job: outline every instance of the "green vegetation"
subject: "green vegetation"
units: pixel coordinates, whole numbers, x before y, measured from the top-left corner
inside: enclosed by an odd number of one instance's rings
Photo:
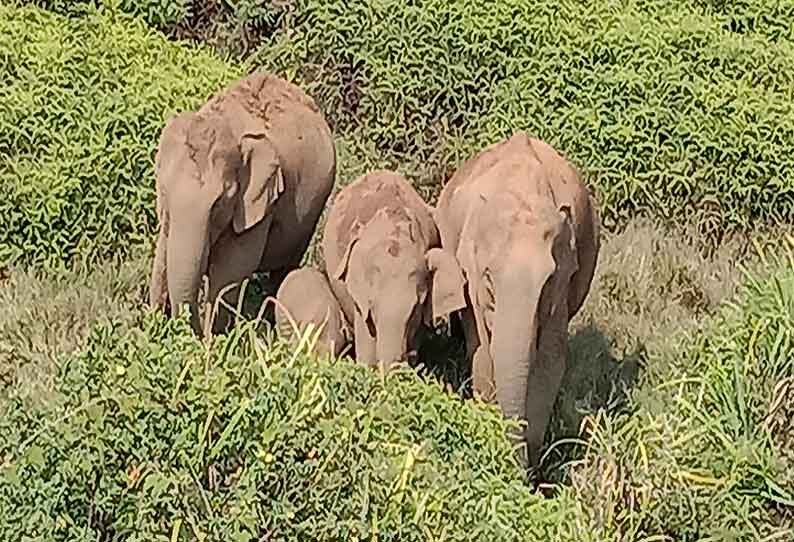
[[[753,18],[751,6],[650,2],[639,7],[615,1],[560,6],[557,0],[523,3],[482,0],[465,4],[431,0],[407,7],[400,2],[297,1],[291,8],[259,7],[249,2],[221,3],[217,13],[188,2],[147,2],[119,2],[118,7],[178,36],[199,37],[228,52],[217,39],[181,30],[189,21],[224,16],[226,30],[251,27],[264,44],[246,60],[247,69],[267,68],[296,79],[321,103],[338,136],[341,156],[340,184],[370,167],[401,168],[431,201],[456,164],[478,149],[518,129],[527,129],[555,145],[583,170],[596,192],[605,226],[615,229],[637,214],[697,223],[709,242],[718,241],[726,231],[781,222],[794,224],[794,115],[789,94],[794,70],[794,44],[787,32],[792,7],[784,2]],[[10,184],[15,218],[10,229],[0,226],[0,259],[39,264],[98,256],[144,242],[153,230],[151,156],[163,118],[169,111],[196,105],[244,70],[200,52],[185,51],[115,13],[113,1],[67,3],[48,1],[43,5],[73,16],[72,21],[29,10],[17,12],[4,8],[0,45],[4,74],[2,91],[16,98],[0,110],[0,124],[9,161],[0,170],[4,185]],[[59,118],[71,118],[62,159],[51,126]],[[53,45],[68,34],[80,37],[69,56]],[[108,201],[110,186],[125,203],[128,216],[120,216]],[[72,133],[93,144],[83,151]],[[87,214],[88,223],[64,230]],[[49,203],[33,206],[33,194]],[[101,86],[85,86],[89,76]],[[98,16],[94,5],[105,6]]]
[[[166,116],[175,111],[196,106],[241,73],[205,52],[179,48],[135,20],[95,14],[81,19],[69,19],[36,9],[1,7],[0,12],[0,92],[4,97],[0,112],[0,262],[44,266],[83,261],[90,263],[110,255],[128,255],[137,247],[150,244],[155,228],[153,160],[159,134]]]
[[[573,361],[561,402],[590,410],[583,424],[587,440],[568,455],[575,463],[559,469],[565,482],[547,499],[523,486],[502,434],[506,428],[494,409],[441,392],[434,380],[403,371],[385,377],[342,361],[317,360],[255,335],[249,325],[206,346],[191,336],[185,324],[142,313],[139,278],[146,270],[146,260],[108,265],[89,275],[71,272],[56,283],[47,273],[16,272],[0,292],[0,303],[20,309],[0,316],[0,466],[0,539],[17,539],[23,534],[57,540],[115,532],[133,539],[168,540],[178,525],[185,540],[203,533],[209,539],[256,540],[282,518],[271,539],[346,540],[354,528],[363,540],[377,524],[380,539],[422,539],[446,526],[448,540],[483,540],[482,529],[501,540],[629,541],[655,535],[661,540],[784,540],[794,532],[791,405],[794,377],[794,243],[788,260],[758,261],[768,272],[745,274],[737,294],[713,317],[707,318],[685,298],[670,298],[664,308],[657,298],[622,296],[611,287],[637,277],[623,262],[655,253],[662,266],[640,270],[647,291],[666,287],[674,276],[704,294],[706,306],[717,305],[740,278],[726,266],[734,251],[709,261],[663,238],[650,227],[606,239],[606,264],[599,276],[590,312],[614,304],[607,325],[616,330],[638,324],[647,349],[640,378],[621,378],[630,363],[603,359],[634,349],[630,342],[603,349],[592,328],[580,328],[571,342]],[[630,388],[618,407],[607,384],[622,382]],[[395,489],[414,448],[418,452],[401,493]],[[602,366],[598,375],[584,375],[591,365]],[[654,319],[660,327],[655,334],[644,327]]]
[[[128,539],[133,540],[406,540],[735,541],[794,540],[794,240],[785,241],[794,219],[792,79],[794,5],[790,1],[597,3],[471,1],[419,3],[299,0],[282,3],[127,0],[35,1],[48,12],[16,0],[17,7],[0,7],[0,192],[0,371],[0,540]],[[535,132],[572,157],[596,190],[607,228],[593,289],[571,329],[569,365],[547,441],[539,492],[524,484],[503,435],[507,425],[495,411],[452,391],[466,388],[458,345],[437,334],[422,351],[427,369],[403,370],[385,377],[342,360],[315,359],[281,344],[251,323],[205,344],[191,336],[184,321],[168,321],[143,310],[155,224],[152,161],[159,131],[169,112],[194,107],[248,69],[261,67],[288,75],[317,97],[337,132],[341,185],[373,166],[399,168],[431,199],[454,166],[476,149],[520,127]],[[239,59],[226,63],[206,49],[168,42],[165,35],[203,41]],[[732,228],[741,230],[705,256],[699,249]],[[693,223],[669,230],[659,224],[671,219]],[[756,223],[769,227],[765,234],[746,235]],[[748,241],[766,241],[758,251]]]
[[[794,69],[794,42],[770,31],[773,26],[790,28],[791,8],[769,12],[775,19],[756,31],[733,32],[725,28],[725,16],[705,13],[683,2],[654,1],[640,5],[612,0],[592,3],[528,2],[429,0],[407,6],[396,0],[377,1],[299,1],[300,8],[253,61],[285,71],[296,70],[313,94],[324,103],[342,131],[361,130],[361,137],[373,140],[378,158],[411,165],[418,180],[437,186],[448,166],[521,127],[541,136],[573,159],[596,189],[605,223],[610,227],[639,212],[678,220],[692,218],[694,207],[701,206],[694,219],[717,234],[733,227],[747,228],[755,220],[794,222],[793,148],[794,120],[790,91]]]
[[[205,350],[184,322],[149,316],[123,326],[109,322],[95,326],[80,354],[60,358],[51,398],[43,409],[12,389],[0,410],[0,457],[6,457],[0,481],[0,531],[5,539],[43,538],[49,540],[93,539],[162,540],[179,533],[181,539],[258,540],[266,534],[270,540],[348,540],[353,539],[418,540],[445,535],[450,540],[513,540],[542,536],[555,522],[553,501],[546,502],[523,484],[504,433],[506,425],[497,409],[463,405],[459,399],[441,393],[437,383],[419,381],[411,370],[396,371],[381,379],[374,371],[349,363],[313,359],[271,343],[267,348],[243,327]]]
[[[191,0],[30,0],[26,2],[19,0],[11,0],[20,5],[29,4],[61,14],[72,16],[80,16],[91,12],[98,7],[106,7],[119,10],[130,15],[139,16],[151,26],[163,29],[170,28],[186,21],[191,14]]]
[[[613,417],[591,420],[589,445],[583,461],[572,470],[572,489],[610,529],[618,530],[626,541],[664,532],[672,540],[783,540],[794,535],[794,460],[790,448],[794,432],[792,413],[794,390],[794,238],[790,238],[784,256],[763,262],[765,267],[777,270],[766,276],[746,275],[737,295],[698,331],[690,328],[682,345],[670,351],[651,351],[627,412]]]

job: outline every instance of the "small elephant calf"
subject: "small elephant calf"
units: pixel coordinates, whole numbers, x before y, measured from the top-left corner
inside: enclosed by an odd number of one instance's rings
[[[330,353],[336,357],[352,339],[347,322],[339,304],[324,274],[315,268],[304,267],[292,271],[287,275],[277,291],[277,302],[275,312],[277,328],[280,335],[296,340],[295,330],[290,318],[296,323],[299,333],[304,333],[309,323],[316,327],[323,326],[315,347],[315,351],[321,354]]]

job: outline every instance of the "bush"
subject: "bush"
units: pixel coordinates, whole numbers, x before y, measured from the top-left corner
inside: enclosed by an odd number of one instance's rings
[[[186,21],[191,13],[191,0],[30,0],[26,1],[20,0],[11,0],[18,4],[28,4],[47,9],[60,14],[71,16],[80,16],[93,12],[92,8],[103,7],[122,11],[129,14],[143,18],[149,25],[162,29],[169,28]]]
[[[524,128],[550,142],[582,168],[597,191],[604,222],[611,227],[640,212],[675,220],[694,218],[718,234],[729,228],[748,228],[757,221],[794,221],[794,114],[789,95],[794,69],[794,46],[788,36],[769,28],[790,28],[790,8],[780,8],[764,15],[770,23],[732,32],[723,13],[685,3],[655,1],[638,6],[615,0],[597,3],[521,2],[427,0],[409,5],[398,1],[301,0],[293,16],[284,18],[283,29],[251,62],[296,72],[333,116],[339,132],[361,131],[360,139],[373,141],[376,153],[369,160],[401,164],[417,181],[439,188],[451,165],[515,130]]]
[[[734,302],[726,304],[701,333],[691,329],[689,341],[677,353],[650,356],[640,387],[632,392],[631,412],[611,419],[601,418],[591,425],[588,455],[573,471],[573,490],[580,502],[592,503],[585,510],[594,525],[606,526],[604,540],[616,530],[628,541],[662,533],[672,540],[789,540],[794,533],[794,470],[792,409],[794,394],[794,267],[794,242],[791,238],[789,257],[768,264],[777,270],[764,277],[748,275]]]
[[[194,108],[241,73],[207,53],[181,48],[147,30],[142,22],[108,13],[70,19],[33,8],[0,8],[0,92],[4,96],[0,108],[0,193],[0,262],[40,265],[49,265],[129,254],[135,245],[150,244],[157,224],[154,203],[153,159],[158,136],[166,117],[173,111]]]
[[[505,433],[507,426],[497,409],[462,401],[409,369],[382,375],[346,360],[315,359],[275,343],[267,347],[244,328],[206,348],[193,336],[186,321],[145,314],[130,326],[97,323],[82,352],[59,359],[52,399],[43,406],[11,388],[0,407],[0,539],[173,540],[201,539],[222,540],[378,540],[522,540],[547,539],[552,530],[569,540],[568,529],[553,501],[545,501],[524,485]]]
[[[781,40],[794,41],[794,27],[789,23],[794,17],[794,3],[790,0],[700,0],[694,4],[702,7],[704,11],[717,17],[722,24],[722,29],[740,34],[761,34],[774,41]]]

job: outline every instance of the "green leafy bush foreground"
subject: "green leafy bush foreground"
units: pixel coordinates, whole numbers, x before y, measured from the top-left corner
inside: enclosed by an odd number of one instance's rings
[[[334,362],[290,351],[281,343],[266,346],[244,327],[206,347],[192,336],[186,322],[139,314],[96,325],[80,351],[59,356],[47,386],[10,385],[0,389],[0,540],[475,540],[545,540],[587,542],[791,540],[794,529],[794,253],[791,259],[768,263],[777,270],[763,277],[749,274],[734,301],[674,351],[652,351],[624,414],[591,418],[585,452],[572,463],[570,481],[551,498],[542,498],[524,485],[504,436],[506,425],[496,410],[443,392],[440,385],[406,370],[384,376],[344,360]],[[25,350],[9,337],[12,358]]]
[[[71,19],[36,8],[0,8],[0,144],[0,262],[45,265],[131,253],[133,246],[151,242],[155,226],[153,159],[159,132],[167,115],[176,110],[195,107],[240,73],[208,53],[179,47],[145,27],[140,21],[107,13]]]
[[[384,376],[348,361],[318,360],[275,345],[266,350],[253,333],[239,332],[220,339],[208,349],[193,337],[186,322],[145,315],[132,325],[97,324],[82,353],[61,357],[52,394],[45,406],[11,388],[0,404],[0,540],[340,540],[542,540],[557,521],[551,501],[547,502],[525,487],[505,433],[506,424],[495,408],[473,405],[443,391],[440,385],[418,378],[408,369]]]

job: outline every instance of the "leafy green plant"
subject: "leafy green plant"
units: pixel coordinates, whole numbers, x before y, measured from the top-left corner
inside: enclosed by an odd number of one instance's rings
[[[637,5],[613,0],[599,3],[519,2],[481,0],[458,3],[432,0],[409,4],[392,0],[379,2],[303,0],[278,34],[249,62],[293,73],[325,105],[340,132],[372,143],[375,154],[360,157],[376,163],[396,164],[434,195],[453,166],[481,148],[522,128],[546,140],[572,159],[584,172],[597,193],[604,224],[613,228],[639,212],[677,221],[696,220],[717,240],[726,230],[748,228],[758,221],[794,223],[794,181],[791,176],[794,115],[789,94],[794,70],[794,44],[787,36],[749,28],[743,35],[726,28],[723,14],[685,3],[653,1]],[[764,13],[781,27],[791,28],[788,7]]]
[[[315,359],[279,343],[265,343],[244,327],[206,347],[194,338],[186,321],[141,314],[133,324],[97,323],[82,352],[59,358],[53,398],[43,407],[12,391],[0,407],[0,538],[167,540],[307,540],[422,540],[441,537],[447,540],[544,540],[552,531],[571,539],[554,501],[546,501],[525,486],[505,432],[508,426],[496,409],[462,401],[409,369],[383,375],[345,360]]]
[[[151,242],[155,226],[153,159],[159,133],[169,113],[195,107],[241,73],[207,53],[181,48],[164,40],[135,19],[95,13],[76,20],[32,8],[0,8],[0,13],[0,68],[3,74],[0,91],[5,96],[0,111],[0,185],[4,196],[0,202],[0,262],[50,266],[130,253],[133,248]]]
[[[191,0],[26,0],[12,0],[12,4],[25,5],[34,5],[58,13],[71,16],[82,16],[92,12],[98,7],[113,10],[120,10],[128,14],[142,17],[149,25],[162,29],[170,28],[177,24],[185,21],[190,14]]]

